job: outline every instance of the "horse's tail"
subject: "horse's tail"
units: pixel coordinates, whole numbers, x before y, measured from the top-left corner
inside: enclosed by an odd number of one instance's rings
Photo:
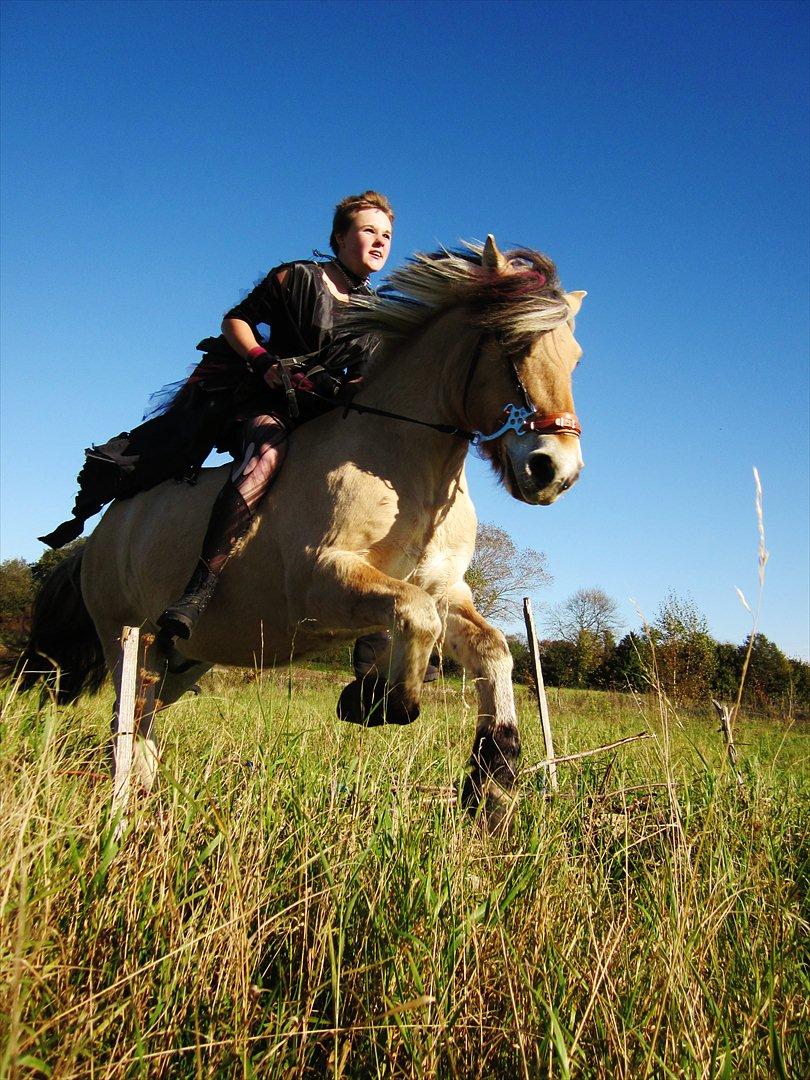
[[[28,688],[45,679],[53,683],[60,705],[75,700],[82,690],[97,691],[105,680],[106,668],[101,642],[82,596],[80,580],[81,563],[84,552],[82,548],[56,566],[42,583],[34,604],[30,639],[18,661],[17,668],[21,672],[20,681],[21,688]]]

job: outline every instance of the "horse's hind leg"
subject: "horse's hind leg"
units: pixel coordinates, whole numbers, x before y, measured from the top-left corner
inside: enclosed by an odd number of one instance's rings
[[[463,582],[455,586],[450,596],[444,641],[445,652],[465,667],[475,681],[478,697],[478,716],[470,769],[462,790],[462,804],[472,812],[483,806],[488,825],[493,829],[500,826],[512,802],[511,792],[515,781],[520,744],[511,678],[512,660],[504,635],[488,623],[473,606],[469,589]]]

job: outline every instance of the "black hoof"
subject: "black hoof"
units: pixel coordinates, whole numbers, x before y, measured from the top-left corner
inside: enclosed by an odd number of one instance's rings
[[[381,680],[367,678],[362,680],[358,679],[347,685],[341,693],[337,706],[338,719],[368,727],[374,727],[390,724],[404,725],[412,722],[419,716],[419,706],[415,704],[408,706],[396,691],[388,689],[387,683]]]
[[[490,832],[499,832],[507,828],[512,816],[514,801],[513,793],[520,750],[520,739],[516,728],[511,724],[503,724],[478,739],[470,764],[471,770],[462,787],[461,804],[471,815],[478,816]]]
[[[490,779],[482,782],[479,777],[468,776],[463,785],[461,795],[461,805],[471,817],[475,817],[488,833],[497,834],[507,832],[512,818],[515,799],[513,795]]]

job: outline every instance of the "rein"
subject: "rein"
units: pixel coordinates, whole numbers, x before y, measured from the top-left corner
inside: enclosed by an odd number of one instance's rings
[[[474,446],[496,440],[512,429],[519,437],[529,432],[560,435],[565,434],[581,435],[581,427],[576,414],[566,412],[555,414],[539,415],[523,384],[513,361],[510,362],[512,373],[518,389],[524,400],[524,408],[508,402],[502,410],[506,415],[506,420],[497,430],[488,435],[478,430],[470,431],[457,426],[429,422],[416,418],[350,402],[341,403],[344,420],[350,411],[360,414],[366,413],[426,427],[447,435],[464,438]],[[472,356],[465,381],[462,406],[465,412],[468,393],[483,350],[484,337],[482,335]],[[299,389],[296,393],[304,393],[323,402],[330,399],[313,391]],[[303,358],[292,358],[293,363]]]

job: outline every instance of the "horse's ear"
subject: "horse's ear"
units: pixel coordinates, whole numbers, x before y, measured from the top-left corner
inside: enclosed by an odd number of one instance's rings
[[[581,308],[582,302],[587,295],[587,291],[573,291],[565,294],[565,299],[569,307],[572,317],[576,316]]]
[[[506,260],[498,248],[493,235],[488,234],[482,255],[482,265],[485,269],[498,270],[502,271],[506,268],[507,264]]]

